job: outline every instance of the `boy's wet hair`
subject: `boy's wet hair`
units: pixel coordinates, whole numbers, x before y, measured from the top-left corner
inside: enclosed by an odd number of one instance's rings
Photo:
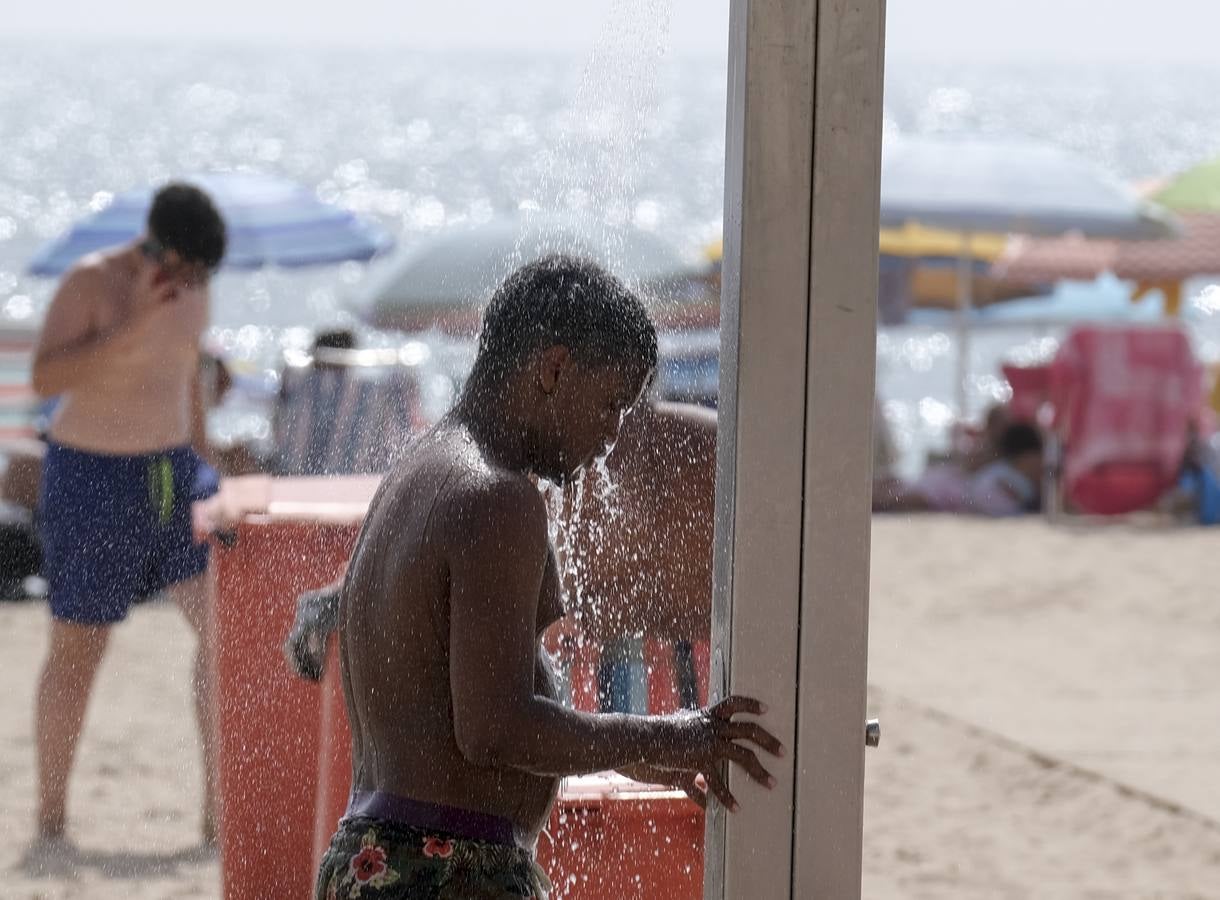
[[[1040,431],[1034,426],[1023,422],[1019,422],[1007,426],[1000,436],[998,448],[1001,456],[1006,459],[1014,459],[1028,453],[1041,453],[1043,449],[1043,441]]]
[[[488,385],[502,383],[521,367],[533,352],[557,345],[565,346],[578,363],[590,367],[619,366],[637,375],[641,382],[656,369],[658,357],[657,332],[640,299],[617,278],[594,262],[566,255],[550,255],[525,265],[508,277],[496,290],[484,314],[478,352],[470,378],[471,384]]]
[[[210,271],[218,267],[225,253],[227,240],[226,227],[222,217],[210,198],[204,191],[190,184],[174,182],[161,187],[154,196],[148,216],[147,227],[149,234],[163,250],[174,250],[184,261],[200,264]]]

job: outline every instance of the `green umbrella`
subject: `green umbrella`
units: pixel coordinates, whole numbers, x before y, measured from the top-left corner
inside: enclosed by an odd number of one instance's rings
[[[1220,158],[1192,167],[1173,179],[1153,197],[1156,203],[1173,210],[1182,211],[1220,213]]]

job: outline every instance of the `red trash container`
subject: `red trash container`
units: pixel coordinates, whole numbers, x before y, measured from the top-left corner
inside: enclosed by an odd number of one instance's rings
[[[240,493],[243,489],[263,494],[255,504],[242,503],[242,508],[263,508],[239,522],[235,547],[215,551],[217,593],[213,616],[215,696],[221,816],[220,843],[223,895],[227,900],[290,900],[309,897],[312,891],[311,840],[315,820],[320,726],[320,687],[291,673],[280,650],[295,615],[295,599],[300,592],[327,584],[343,571],[356,537],[359,522],[377,481],[366,479],[237,479],[225,490]]]

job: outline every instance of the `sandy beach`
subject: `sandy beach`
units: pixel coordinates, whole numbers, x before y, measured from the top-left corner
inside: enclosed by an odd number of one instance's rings
[[[867,757],[864,898],[895,898],[1220,898],[1220,605],[1216,597],[1220,566],[1213,532],[1127,526],[1053,528],[1040,521],[983,522],[932,518],[875,520],[869,710],[883,720],[883,742]],[[141,608],[114,635],[87,724],[71,798],[72,833],[80,850],[66,859],[32,859],[26,854],[33,811],[31,700],[45,641],[45,606],[0,605],[0,891],[2,898],[209,898],[218,896],[218,861],[198,845],[198,767],[188,703],[190,636],[175,610],[160,605]]]

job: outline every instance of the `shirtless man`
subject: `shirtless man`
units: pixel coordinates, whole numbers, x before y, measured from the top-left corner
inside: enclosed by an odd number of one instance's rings
[[[214,837],[211,728],[207,726],[206,627],[210,595],[207,548],[192,541],[189,505],[206,470],[191,446],[204,447],[202,407],[197,384],[200,339],[208,318],[207,282],[225,252],[225,225],[209,198],[195,187],[173,183],[156,193],[149,213],[146,236],[129,245],[86,257],[66,275],[49,308],[33,361],[32,386],[42,397],[61,397],[50,429],[42,480],[41,529],[52,616],[49,649],[36,697],[36,729],[39,784],[38,835],[44,841],[63,837],[68,780],[91,689],[112,626],[123,619],[134,600],[166,588],[199,637],[193,686],[204,751],[204,838]]]
[[[777,755],[780,743],[757,723],[734,718],[763,711],[759,702],[734,696],[707,710],[656,717],[576,712],[557,703],[541,635],[564,614],[557,563],[548,538],[548,515],[533,475],[563,484],[612,445],[623,418],[649,381],[657,360],[656,333],[637,297],[594,264],[551,256],[521,268],[497,290],[485,315],[478,355],[463,394],[447,418],[410,446],[375,498],[349,567],[340,604],[340,660],[353,748],[353,790],[348,810],[320,867],[317,898],[517,898],[546,896],[547,882],[533,858],[533,846],[547,821],[562,775],[616,769],[643,780],[679,785],[702,800],[696,775],[701,773],[711,793],[735,809],[721,766],[734,761],[762,785],[775,783],[746,741]]]

